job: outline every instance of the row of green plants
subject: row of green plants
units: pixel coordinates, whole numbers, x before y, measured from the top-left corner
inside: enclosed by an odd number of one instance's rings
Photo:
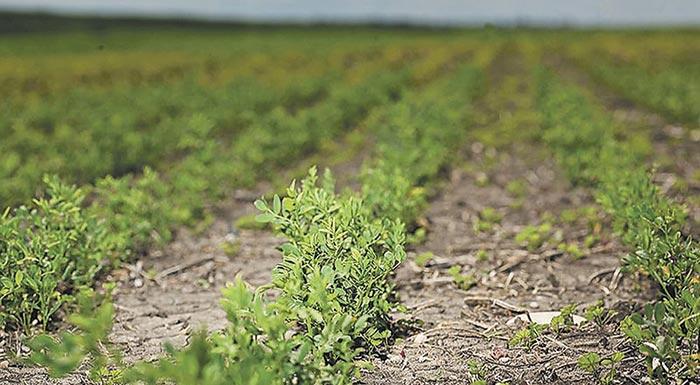
[[[697,64],[697,40],[694,35],[688,31],[669,31],[665,37],[661,34],[651,34],[639,36],[630,35],[622,38],[602,34],[575,46],[571,45],[566,48],[568,58],[595,79],[636,104],[657,111],[673,121],[693,125],[689,128],[696,128],[700,120],[700,110],[697,106],[700,99],[700,68]]]
[[[0,269],[3,273],[0,279],[0,327],[28,331],[37,323],[43,328],[48,327],[54,319],[63,314],[63,305],[75,301],[75,296],[82,288],[91,286],[98,275],[142,253],[147,249],[171,240],[173,228],[182,225],[206,226],[210,214],[210,204],[223,196],[227,190],[251,184],[281,166],[315,151],[361,121],[373,109],[393,101],[405,87],[412,86],[410,68],[386,68],[378,72],[370,65],[353,81],[346,84],[338,83],[324,100],[307,108],[292,112],[277,108],[260,116],[229,145],[212,133],[215,127],[211,120],[201,114],[191,117],[177,146],[183,155],[164,176],[147,168],[139,175],[129,174],[119,178],[108,177],[98,180],[94,186],[88,185],[78,188],[52,177],[45,177],[46,193],[31,204],[5,210],[0,218]]]
[[[334,179],[328,170],[320,180],[314,167],[299,184],[292,182],[284,196],[254,202],[260,213],[257,220],[274,226],[288,241],[280,247],[283,259],[274,270],[271,284],[253,291],[239,279],[224,290],[221,302],[230,324],[225,330],[207,336],[205,332],[194,333],[189,345],[181,350],[168,347],[168,355],[155,363],[141,362],[127,368],[119,361],[119,355],[104,348],[111,323],[109,301],[96,307],[97,320],[90,322],[81,314],[70,318],[81,333],[63,333],[59,340],[43,335],[30,341],[34,361],[48,367],[53,375],[62,375],[74,370],[87,355],[92,356],[91,375],[97,379],[128,383],[141,382],[156,384],[165,381],[182,384],[292,384],[297,383],[350,384],[368,364],[363,358],[391,340],[394,326],[389,312],[401,309],[388,278],[405,259],[406,221],[413,222],[426,201],[424,191],[450,160],[449,154],[458,146],[468,127],[470,102],[480,90],[479,72],[474,68],[466,67],[420,91],[407,92],[395,103],[373,113],[366,123],[366,129],[377,129],[377,150],[363,171],[361,191],[336,192]],[[273,302],[265,299],[269,289],[279,293]],[[410,127],[398,135],[390,135],[397,127]],[[444,154],[431,157],[417,156],[426,153]]]
[[[613,218],[614,230],[633,250],[623,261],[626,269],[639,271],[648,276],[658,285],[661,297],[657,303],[647,305],[642,314],[633,314],[621,322],[620,328],[645,356],[650,377],[658,383],[686,383],[697,376],[700,362],[700,320],[697,315],[700,311],[700,248],[697,242],[682,232],[687,215],[685,208],[660,193],[652,178],[653,171],[644,166],[648,147],[638,140],[626,140],[635,134],[616,126],[608,115],[577,87],[564,83],[548,72],[541,72],[540,77],[540,90],[538,103],[542,116],[544,129],[542,139],[549,145],[567,175],[573,183],[594,186],[596,200]]]
[[[660,112],[675,121],[697,125],[700,121],[700,68],[696,65],[681,64],[668,66],[662,69],[650,70],[636,63],[614,64],[604,61],[597,61],[593,63],[587,63],[586,68],[596,78],[625,97],[643,106]]]

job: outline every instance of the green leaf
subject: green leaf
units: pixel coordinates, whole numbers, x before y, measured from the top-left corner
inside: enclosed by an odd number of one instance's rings
[[[594,372],[599,366],[601,358],[597,353],[587,353],[583,355],[578,359],[577,363],[578,367],[586,371],[590,372]]]
[[[660,302],[655,305],[654,312],[654,317],[657,322],[662,322],[664,318],[665,311],[665,307],[663,303]]]
[[[16,286],[20,286],[23,280],[24,275],[23,272],[18,270],[15,274],[15,284]]]
[[[288,197],[285,197],[282,201],[282,205],[285,211],[292,211],[294,208],[295,207],[294,200]]]
[[[629,316],[629,317],[634,323],[638,325],[642,325],[645,324],[644,318],[639,314],[638,313],[634,313]]]
[[[255,220],[259,222],[266,223],[274,221],[275,218],[273,214],[267,213],[262,213],[264,214],[260,214],[255,217]]]
[[[280,197],[276,194],[275,193],[273,200],[273,211],[275,214],[279,214],[281,211],[281,204]]]
[[[611,359],[614,363],[618,363],[622,361],[624,357],[624,353],[622,352],[616,352],[612,354]]]
[[[256,201],[255,199],[254,205],[258,210],[263,211],[267,211],[268,208],[266,203],[265,201],[261,199],[257,199]]]

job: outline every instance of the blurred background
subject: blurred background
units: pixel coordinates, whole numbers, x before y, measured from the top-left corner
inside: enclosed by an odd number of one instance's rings
[[[228,20],[302,22],[375,22],[443,25],[482,25],[486,23],[506,25],[636,26],[694,25],[700,21],[700,2],[693,0],[592,0],[570,1],[548,0],[494,0],[490,1],[468,0],[436,0],[432,1],[406,0],[373,1],[365,0],[348,1],[330,0],[255,0],[233,1],[211,0],[194,1],[186,0],[107,0],[103,1],[73,0],[0,0],[0,9],[28,12],[50,12],[74,14],[112,16],[117,15],[177,17]]]

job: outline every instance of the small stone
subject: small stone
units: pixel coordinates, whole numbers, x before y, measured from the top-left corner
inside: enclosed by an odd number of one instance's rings
[[[1,361],[0,362],[0,369],[5,369],[9,367],[9,361],[5,360]]]
[[[538,303],[534,301],[529,303],[529,307],[535,309],[539,308],[539,303]]]

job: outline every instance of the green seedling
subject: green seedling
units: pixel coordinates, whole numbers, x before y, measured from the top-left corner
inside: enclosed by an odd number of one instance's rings
[[[522,198],[526,195],[527,191],[527,186],[524,180],[514,180],[509,182],[506,186],[506,190],[507,190],[509,194],[516,198]]]
[[[579,248],[576,244],[572,243],[565,243],[563,242],[558,245],[558,250],[559,250],[567,254],[568,254],[577,259],[583,258],[585,255]]]
[[[550,239],[552,232],[552,225],[548,223],[543,224],[538,226],[534,225],[530,225],[517,234],[515,238],[516,242],[522,243],[526,244],[528,250],[533,252]]]
[[[617,311],[606,309],[603,306],[603,302],[600,300],[593,305],[587,307],[584,313],[584,318],[589,321],[600,327],[601,327],[613,321],[617,315]]]
[[[602,358],[599,354],[591,352],[583,355],[578,359],[577,364],[579,368],[588,372],[593,373],[598,382],[602,384],[607,385],[615,383],[615,378],[617,370],[617,367],[624,357],[624,353],[620,352],[615,352],[608,358]]]
[[[433,253],[429,252],[425,252],[420,254],[415,257],[414,261],[418,266],[423,267],[427,264],[428,261],[434,257]]]
[[[233,239],[235,240],[227,241],[223,242],[220,246],[221,250],[228,256],[231,257],[235,256],[239,253],[241,245],[240,240],[238,239]]]
[[[490,231],[495,225],[500,223],[503,218],[503,214],[498,213],[495,209],[490,207],[486,207],[479,212],[479,218],[475,224],[474,228],[476,232],[481,232]]]
[[[487,250],[483,249],[479,249],[477,252],[477,261],[480,262],[484,262],[489,260],[490,256],[489,252]]]
[[[541,325],[534,323],[530,323],[528,327],[517,332],[513,338],[509,342],[509,346],[523,346],[529,349],[536,340],[536,339],[542,335],[542,333],[547,326],[548,325]]]
[[[549,325],[549,328],[558,335],[562,332],[570,330],[575,325],[573,317],[579,304],[571,304],[561,309],[560,314],[552,318]]]
[[[457,265],[448,268],[448,274],[453,278],[455,283],[459,289],[463,290],[467,290],[476,285],[477,281],[472,274],[462,274],[462,267]]]

